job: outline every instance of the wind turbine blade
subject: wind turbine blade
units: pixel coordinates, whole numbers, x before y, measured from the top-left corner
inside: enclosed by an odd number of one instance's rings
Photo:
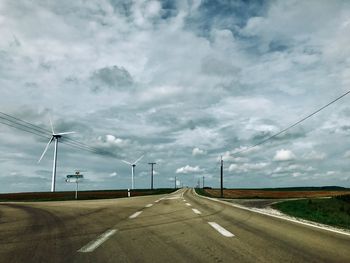
[[[55,137],[51,137],[42,154],[38,162],[39,164],[40,162],[48,149],[49,145],[50,145],[54,138]]]
[[[73,131],[71,132],[65,132],[54,134],[57,135],[64,135],[77,133]]]
[[[52,134],[56,134],[54,132],[54,127],[50,116],[49,119],[51,127],[52,133]]]
[[[123,162],[129,165],[133,165],[131,163],[124,160],[120,160]]]
[[[141,157],[136,160],[133,164],[137,164],[144,156],[143,154]]]

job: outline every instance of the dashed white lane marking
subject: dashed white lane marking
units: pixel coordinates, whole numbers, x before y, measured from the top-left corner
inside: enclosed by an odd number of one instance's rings
[[[261,214],[272,217],[281,219],[282,220],[290,221],[291,222],[300,224],[315,228],[332,232],[344,235],[350,236],[350,233],[346,232],[336,229],[329,228],[329,226],[323,226],[315,225],[314,223],[310,222],[304,222],[294,218],[288,218],[284,216],[280,216],[271,214],[266,212],[256,210],[253,208],[244,207],[240,205],[238,205],[224,201],[213,198],[198,195],[194,190],[194,194],[199,197],[202,198],[213,201],[221,203],[227,205],[235,207],[240,209],[249,211]]]
[[[157,203],[161,200],[159,199],[154,202]]]
[[[179,199],[182,197],[178,196],[172,196],[174,197],[169,197],[165,199],[171,200],[175,199]]]
[[[187,200],[183,199],[184,202],[187,202],[185,201]]]
[[[190,203],[186,203],[187,206],[191,206],[191,204]]]
[[[201,214],[202,213],[198,210],[193,208],[192,211],[197,214]]]
[[[148,208],[153,206],[153,204],[148,204],[144,207]]]
[[[141,214],[142,212],[143,211],[140,211],[136,212],[130,216],[129,215],[129,219],[131,219],[135,218]]]
[[[209,226],[210,225],[221,234],[226,237],[234,237],[234,234],[233,234],[224,228],[222,227],[218,224],[214,222],[208,222]]]
[[[107,240],[113,235],[114,235],[117,230],[115,229],[110,229],[98,237],[97,239],[90,242],[77,251],[78,252],[85,253],[92,252],[103,243]]]

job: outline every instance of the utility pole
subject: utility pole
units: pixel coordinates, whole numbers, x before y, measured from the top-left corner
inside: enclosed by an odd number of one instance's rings
[[[203,183],[203,188],[204,190],[205,182],[204,184],[205,179],[204,175],[202,179],[203,181],[202,185]]]
[[[151,162],[147,164],[151,165],[151,190],[153,190],[153,171],[154,173],[153,166],[157,163],[153,162]]]
[[[174,187],[176,190],[177,186],[177,177],[175,175],[175,180],[174,185],[175,183]]]
[[[223,198],[223,160],[221,155],[221,198]]]

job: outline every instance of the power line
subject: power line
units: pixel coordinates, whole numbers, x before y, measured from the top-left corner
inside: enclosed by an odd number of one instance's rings
[[[52,136],[52,132],[46,129],[15,117],[0,111],[0,123],[17,129],[23,131],[48,139]],[[71,147],[87,151],[93,153],[102,155],[115,156],[112,152],[110,152],[93,147],[86,144],[70,138],[64,137],[61,142]]]
[[[23,131],[36,135],[42,137],[49,139],[49,136],[45,136],[45,135],[34,132],[35,131],[27,130],[27,129],[16,126],[2,121],[0,121],[0,123],[1,123],[10,127],[12,127],[20,130]]]
[[[29,129],[36,131],[34,132],[44,133],[51,136],[52,132],[46,129],[28,122],[15,117],[5,113],[1,112],[0,113],[0,114],[4,115],[7,117],[0,116],[0,119],[3,119],[10,122],[25,128],[26,130]],[[80,148],[85,148],[91,150],[97,150],[92,147],[78,141],[70,138],[64,137],[64,140],[72,141],[72,145],[73,144]],[[10,126],[13,127],[15,126]],[[37,133],[32,133],[35,134]]]
[[[343,94],[325,105],[308,115],[304,117],[300,120],[292,124],[286,128],[280,131],[261,141],[255,144],[237,152],[236,152],[231,155],[237,155],[237,154],[245,152],[263,144],[264,144],[274,138],[285,132],[301,123],[315,115],[324,109],[328,107],[339,100],[346,96],[350,93],[350,90]]]
[[[74,145],[80,148],[83,148],[90,151],[97,151],[100,149],[93,147],[92,147],[83,143],[80,142],[72,139],[71,138],[63,137],[61,141],[62,142],[68,144]]]
[[[93,153],[97,153],[97,152],[91,149],[81,146],[78,145],[70,142],[65,141],[65,138],[63,138],[63,141],[61,138],[60,142],[73,148],[75,148],[86,151]]]
[[[9,121],[18,123],[20,125],[26,126],[39,132],[46,133],[52,134],[50,133],[52,132],[46,129],[28,122],[15,117],[0,111],[0,114],[5,116],[6,117],[0,116],[1,119],[5,119]],[[23,123],[25,124],[22,124]]]

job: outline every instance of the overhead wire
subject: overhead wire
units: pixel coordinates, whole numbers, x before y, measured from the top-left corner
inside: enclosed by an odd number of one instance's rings
[[[24,125],[27,128],[31,128],[39,132],[42,132],[50,134],[50,136],[52,135],[52,131],[49,130],[33,124],[29,122],[25,121],[10,115],[3,112],[0,112],[0,114],[4,115],[9,118],[7,118],[0,116],[0,118],[2,118],[12,122],[13,120],[20,125]],[[66,137],[64,137],[64,141],[65,140],[73,142],[71,143],[80,148],[84,148],[85,149],[94,151],[96,149],[90,146],[73,139]],[[69,144],[67,143],[66,143],[67,145]]]
[[[20,125],[27,126],[27,127],[37,131],[39,132],[52,134],[50,133],[53,133],[51,131],[41,127],[28,122],[15,117],[0,111],[0,115],[4,115],[6,117],[0,116],[1,119],[4,119],[8,121],[18,123]]]
[[[52,131],[49,130],[20,119],[16,117],[10,115],[0,111],[0,123],[32,134],[49,139],[52,135]],[[103,155],[114,156],[114,154],[110,152],[97,148],[67,137],[62,137],[61,143],[62,143],[71,147],[97,154]]]
[[[0,124],[1,123],[10,127],[12,127],[20,130],[23,131],[33,134],[38,136],[43,137],[48,139],[49,137],[50,136],[46,136],[42,134],[40,134],[36,132],[29,130],[28,130],[24,128],[19,127],[21,126],[16,126],[12,124],[7,123],[0,120]]]
[[[291,129],[308,119],[315,115],[326,108],[338,101],[349,94],[350,92],[350,90],[349,90],[336,98],[330,102],[311,113],[299,120],[285,128],[278,132],[272,135],[265,139],[264,139],[257,143],[253,145],[236,152],[235,152],[230,155],[238,155],[238,154],[246,152],[256,147],[264,144],[285,132]]]

